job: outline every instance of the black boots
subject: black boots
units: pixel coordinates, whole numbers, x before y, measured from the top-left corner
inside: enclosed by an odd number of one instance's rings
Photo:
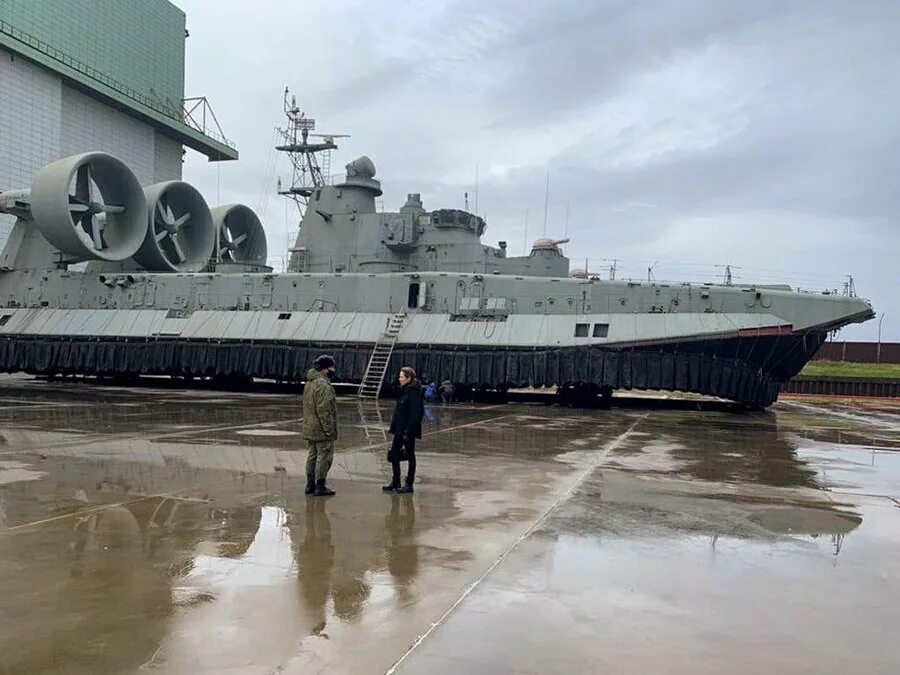
[[[404,486],[395,488],[395,492],[399,494],[404,494],[413,493],[414,491],[412,484],[407,484]]]
[[[307,474],[307,481],[305,491],[305,495],[313,495],[315,491],[315,478],[314,474]]]
[[[400,488],[399,482],[392,481],[391,483],[382,487],[382,490],[386,492],[392,492]]]
[[[334,490],[329,489],[325,484],[325,480],[324,479],[320,480],[316,480],[315,487],[314,496],[331,496],[336,494]]]

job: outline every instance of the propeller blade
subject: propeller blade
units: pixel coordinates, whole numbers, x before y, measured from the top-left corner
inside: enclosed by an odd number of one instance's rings
[[[88,204],[91,200],[91,181],[89,165],[85,164],[77,168],[75,180],[76,181],[75,190],[75,196],[78,201]]]
[[[173,223],[175,227],[179,228],[184,225],[185,222],[187,222],[191,215],[190,212],[187,212],[177,219]]]
[[[164,229],[155,234],[156,241],[159,242],[166,238],[169,234],[168,230]]]
[[[73,213],[82,213],[88,211],[89,209],[88,205],[77,203],[70,203],[69,207],[69,211]]]
[[[166,223],[166,213],[163,206],[161,202],[157,201],[157,208],[158,214],[164,224]]]
[[[102,227],[97,217],[91,217],[91,230],[93,243],[95,250],[103,250],[103,242],[101,236]]]
[[[176,236],[172,236],[171,239],[172,245],[179,263],[183,262],[186,257],[178,241]]]
[[[231,242],[233,246],[236,246],[242,243],[247,237],[247,233],[243,233],[237,237]]]
[[[175,223],[175,219],[174,214],[169,205],[167,203],[166,207],[166,222],[171,225]]]

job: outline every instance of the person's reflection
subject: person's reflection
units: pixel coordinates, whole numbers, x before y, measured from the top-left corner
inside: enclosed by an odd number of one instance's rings
[[[412,585],[418,571],[418,545],[416,541],[415,525],[416,513],[414,500],[400,495],[392,495],[390,512],[385,519],[386,528],[387,568],[393,579],[398,601],[402,604],[406,604],[413,600]]]
[[[329,594],[331,577],[334,560],[334,550],[330,523],[326,511],[329,501],[320,499],[308,499],[306,503],[305,532],[303,543],[298,552],[298,567],[302,600],[314,619],[313,633],[317,634],[324,630],[326,623],[326,604]]]
[[[369,570],[373,564],[374,553],[378,550],[379,529],[370,519],[370,514],[357,514],[350,522],[344,521],[344,526],[335,531],[335,564],[332,576],[331,589],[334,613],[338,619],[345,623],[353,622],[359,618],[371,592],[371,586],[367,578]]]
[[[352,550],[346,550],[346,557],[336,567],[332,582],[332,596],[335,615],[345,623],[357,620],[361,614],[363,606],[368,599],[372,588],[365,578],[368,571],[364,555],[355,554]]]

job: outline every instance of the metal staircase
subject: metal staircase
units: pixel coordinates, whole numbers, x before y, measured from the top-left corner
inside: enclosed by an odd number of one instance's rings
[[[389,320],[386,330],[379,338],[374,347],[358,392],[358,398],[377,399],[380,393],[388,366],[397,338],[403,327],[406,317],[406,313],[395,313]]]

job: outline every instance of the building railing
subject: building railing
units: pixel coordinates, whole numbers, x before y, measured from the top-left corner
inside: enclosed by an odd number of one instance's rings
[[[231,148],[236,146],[227,139],[206,97],[191,97],[183,100],[183,123],[208,137],[212,138]]]
[[[84,63],[64,52],[0,19],[0,31],[28,46],[82,74],[101,83],[120,94],[135,101],[160,114],[202,133],[233,149],[236,146],[223,135],[217,121],[218,133],[211,129],[209,133],[188,122],[186,105],[197,99],[187,99],[177,104],[167,97],[162,99],[144,94],[110,77],[104,73]]]

